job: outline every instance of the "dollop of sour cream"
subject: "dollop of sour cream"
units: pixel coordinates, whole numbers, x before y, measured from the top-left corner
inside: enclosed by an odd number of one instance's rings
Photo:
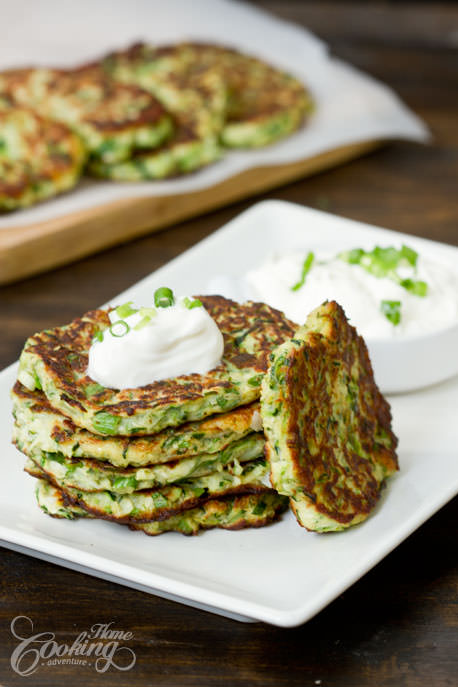
[[[111,311],[109,315],[111,326],[95,339],[89,351],[88,376],[103,386],[118,389],[141,387],[156,381],[176,376],[195,373],[203,374],[220,364],[224,348],[223,336],[217,325],[199,301],[182,296],[167,307],[145,308],[134,308],[127,304]]]
[[[421,280],[427,284],[427,294],[421,297],[407,290],[391,278],[374,276],[358,264],[350,264],[335,255],[316,254],[301,286],[292,288],[300,282],[307,254],[307,250],[289,254],[274,256],[245,275],[250,297],[261,300],[281,310],[296,323],[302,325],[310,311],[327,300],[336,300],[344,309],[351,322],[365,338],[374,340],[410,337],[434,332],[458,322],[458,271],[420,255],[416,257],[416,266],[402,265],[396,270],[401,279]],[[383,312],[381,305],[382,301],[399,304],[399,320],[395,325]]]

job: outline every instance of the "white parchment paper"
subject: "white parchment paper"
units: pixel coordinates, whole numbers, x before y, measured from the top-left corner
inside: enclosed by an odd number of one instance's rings
[[[222,160],[198,172],[177,179],[129,184],[85,179],[71,192],[31,208],[0,217],[0,229],[42,221],[84,209],[126,198],[163,195],[202,190],[250,168],[298,161],[346,144],[378,139],[395,138],[426,141],[429,136],[427,128],[400,100],[389,88],[347,64],[330,56],[324,43],[302,28],[278,19],[250,5],[233,0],[37,0],[0,0],[1,33],[0,46],[0,68],[33,65],[71,66],[94,58],[112,49],[124,47],[135,41],[146,40],[158,43],[188,39],[211,41],[236,47],[258,56],[295,74],[310,88],[317,102],[317,110],[304,128],[285,140],[261,150],[228,152]]]

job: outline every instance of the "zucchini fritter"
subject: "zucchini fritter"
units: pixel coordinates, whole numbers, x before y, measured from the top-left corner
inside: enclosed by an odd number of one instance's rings
[[[79,179],[86,155],[82,142],[67,126],[41,117],[27,108],[2,106],[0,110],[0,210],[13,210],[27,206],[63,192],[73,187]]]
[[[261,458],[241,465],[235,463],[208,475],[193,479],[184,480],[158,489],[151,489],[125,494],[119,494],[112,491],[88,492],[65,486],[58,480],[48,478],[51,483],[62,490],[66,502],[82,508],[95,517],[130,524],[164,519],[176,513],[197,506],[211,498],[234,494],[272,492],[262,483],[268,474],[268,466],[265,459]],[[33,476],[44,475],[41,467],[29,459],[23,469]]]
[[[140,86],[154,95],[174,117],[175,129],[173,136],[160,149],[139,153],[122,163],[116,164],[94,161],[90,166],[90,171],[97,176],[123,181],[137,181],[166,177],[190,172],[216,160],[222,155],[219,143],[219,133],[223,125],[227,100],[226,86],[220,70],[211,64],[205,65],[195,61],[188,50],[179,45],[156,48],[142,44],[137,44],[126,50],[108,55],[98,65],[112,77],[124,83]]]
[[[18,380],[29,389],[42,389],[52,407],[68,416],[74,424],[100,435],[143,435],[156,433],[167,427],[174,427],[189,421],[194,421],[250,403],[259,398],[262,378],[267,368],[270,351],[293,335],[296,327],[282,313],[262,303],[248,303],[241,305],[220,296],[199,296],[201,301],[222,332],[225,340],[225,348],[221,364],[204,375],[193,374],[160,381],[139,388],[120,390],[103,388],[93,395],[94,381],[87,376],[88,354],[95,333],[110,326],[107,310],[97,310],[90,312],[66,326],[44,331],[29,338],[21,355]]]
[[[267,145],[292,133],[301,125],[306,115],[313,110],[313,101],[311,95],[300,81],[291,75],[276,68],[257,58],[227,47],[210,44],[188,43],[181,46],[183,52],[187,51],[196,63],[203,66],[210,65],[219,70],[223,77],[228,89],[228,103],[225,123],[221,133],[221,142],[228,147],[258,147]]]
[[[383,481],[398,469],[396,453],[397,440],[392,431],[390,407],[376,386],[370,361],[364,341],[349,324],[341,307],[336,302],[327,302],[310,313],[305,326],[296,332],[293,338],[277,348],[271,358],[271,364],[262,384],[261,412],[266,436],[266,454],[271,466],[271,483],[278,492],[290,497],[290,504],[300,524],[308,529],[321,532],[341,530],[366,519],[377,503]]]
[[[220,470],[235,462],[244,463],[263,456],[264,448],[264,436],[260,433],[252,433],[246,437],[227,446],[223,451],[212,454],[202,454],[165,463],[140,467],[116,468],[107,463],[86,458],[72,459],[66,458],[60,453],[53,453],[42,451],[30,451],[24,446],[20,450],[38,464],[47,477],[61,486],[92,492],[107,490],[117,494],[130,494],[137,491],[165,486],[182,480],[204,476]]]
[[[260,430],[259,404],[255,403],[235,409],[227,413],[218,414],[199,422],[187,423],[179,427],[168,428],[155,435],[139,437],[101,436],[76,427],[67,417],[52,408],[42,391],[29,391],[17,381],[12,391],[14,424],[13,439],[19,449],[29,454],[39,452],[59,453],[68,458],[88,458],[108,463],[121,468],[165,463],[182,458],[223,452],[230,444],[243,438],[251,432]],[[87,392],[95,397],[104,389],[95,383]]]
[[[209,500],[196,507],[171,516],[163,520],[130,525],[131,529],[140,530],[151,536],[155,536],[167,531],[175,531],[187,535],[195,535],[200,530],[218,528],[237,530],[248,527],[262,527],[274,521],[287,507],[287,499],[272,492],[267,491],[260,494],[246,494]],[[44,512],[54,517],[72,519],[80,517],[92,517],[89,513],[77,506],[65,504],[63,492],[44,479],[39,479],[36,491],[36,497],[39,505]]]
[[[92,67],[78,70],[65,70],[38,68],[21,69],[0,72],[0,94],[17,104],[33,108],[41,115],[66,124],[80,136],[91,156],[106,162],[114,162],[126,159],[138,148],[151,148],[160,144],[172,133],[172,122],[170,117],[154,96],[138,87],[113,81],[102,70]]]

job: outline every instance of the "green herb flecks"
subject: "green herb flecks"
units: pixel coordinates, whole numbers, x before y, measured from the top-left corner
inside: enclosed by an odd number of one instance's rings
[[[42,385],[36,371],[34,371],[34,380],[35,388],[39,390],[42,390]]]
[[[401,318],[401,302],[399,301],[382,300],[380,306],[380,310],[389,321],[395,326],[399,325]]]
[[[304,260],[302,268],[301,277],[299,281],[291,287],[291,291],[296,291],[303,287],[305,283],[308,274],[313,264],[315,257],[313,252],[309,252]]]
[[[103,434],[115,435],[119,425],[121,421],[121,418],[104,411],[102,411],[95,414],[93,424],[95,430]]]
[[[260,516],[261,515],[265,512],[267,504],[265,502],[261,501],[253,508],[253,515],[254,515]]]
[[[116,477],[113,481],[112,488],[118,490],[131,489],[136,489],[138,485],[138,482],[134,475],[127,477]]]
[[[86,385],[84,389],[85,394],[88,399],[94,395],[95,395],[104,391],[105,389],[103,386],[97,383],[91,383],[87,385]]]

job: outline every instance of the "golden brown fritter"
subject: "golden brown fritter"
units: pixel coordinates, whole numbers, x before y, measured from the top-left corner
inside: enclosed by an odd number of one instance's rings
[[[36,68],[23,69],[0,72],[0,95],[19,105],[30,107],[43,116],[65,123],[79,135],[91,156],[110,162],[126,159],[135,149],[153,147],[163,142],[172,132],[172,121],[156,98],[141,88],[116,82],[95,66],[78,70],[67,70]]]
[[[12,210],[30,205],[67,190],[75,185],[79,178],[86,156],[82,141],[67,126],[41,117],[29,109],[10,105],[3,101],[0,111],[0,210]]]
[[[106,461],[118,467],[137,466],[160,464],[200,454],[213,454],[224,450],[230,444],[243,438],[252,432],[260,430],[259,404],[255,403],[235,409],[229,412],[215,415],[203,421],[187,423],[179,427],[168,428],[152,436],[132,437],[124,436],[101,436],[79,428],[66,416],[53,409],[43,392],[37,390],[30,391],[17,381],[12,391],[13,413],[15,417],[14,440],[21,451],[27,449],[27,453],[41,451],[59,453],[69,458],[90,458],[100,461]],[[96,392],[102,390],[96,383],[91,391]]]
[[[107,310],[98,310],[90,312],[66,326],[44,331],[29,338],[22,352],[18,379],[29,389],[42,388],[52,407],[68,416],[78,426],[100,435],[137,435],[154,434],[166,428],[197,420],[247,404],[259,398],[261,379],[267,369],[269,353],[278,345],[292,336],[296,327],[280,312],[262,303],[239,304],[219,296],[200,296],[201,301],[224,335],[225,348],[221,364],[204,375],[193,374],[160,381],[139,388],[119,390],[103,388],[94,394],[94,381],[87,376],[88,352],[96,332],[105,330],[110,324]]]
[[[260,494],[248,494],[209,500],[196,507],[171,516],[163,520],[137,524],[128,526],[134,530],[139,530],[151,536],[155,536],[168,531],[175,531],[187,535],[195,535],[201,530],[216,528],[235,530],[250,527],[260,527],[265,526],[276,520],[287,507],[287,499],[278,495],[271,491]],[[53,517],[59,518],[74,519],[80,517],[92,517],[87,512],[77,506],[66,504],[63,492],[43,479],[38,479],[36,494],[37,502],[44,512]]]
[[[397,440],[392,431],[390,406],[377,388],[365,343],[346,319],[343,309],[335,302],[327,302],[310,313],[305,326],[297,331],[292,339],[276,349],[262,387],[261,412],[267,440],[265,450],[271,466],[271,483],[278,492],[288,496],[299,523],[310,530],[333,532],[365,520],[377,503],[384,480],[398,469],[396,453]]]

